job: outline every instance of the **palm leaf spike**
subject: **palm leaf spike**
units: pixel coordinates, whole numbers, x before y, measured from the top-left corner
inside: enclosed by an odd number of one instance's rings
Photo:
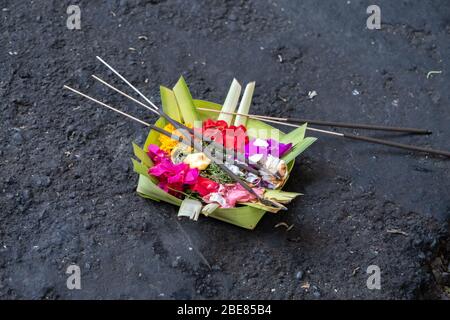
[[[195,125],[199,119],[197,114],[196,109],[192,101],[192,97],[185,81],[182,75],[176,84],[173,89],[174,94],[180,110],[183,120],[184,124]]]
[[[239,101],[239,99],[241,91],[241,86],[237,80],[233,78],[233,80],[224,103],[222,109],[225,112],[219,114],[218,120],[223,120],[227,122],[227,124],[231,125],[232,123],[233,116],[231,113],[235,112],[235,110]]]
[[[249,113],[250,108],[254,91],[255,87],[255,82],[250,82],[250,83],[246,85],[242,99],[239,106],[238,111],[239,115],[236,116],[235,120],[234,125],[237,126],[241,125],[246,126],[247,121],[248,117],[244,116],[245,115]]]

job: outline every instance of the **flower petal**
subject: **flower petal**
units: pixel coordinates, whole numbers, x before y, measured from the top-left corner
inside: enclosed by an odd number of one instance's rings
[[[195,168],[193,169],[189,169],[186,174],[184,180],[184,184],[186,184],[191,185],[196,183],[199,177],[199,170]]]

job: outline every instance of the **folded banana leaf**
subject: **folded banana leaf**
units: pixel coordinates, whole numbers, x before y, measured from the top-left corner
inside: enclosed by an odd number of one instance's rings
[[[180,78],[173,90],[161,86],[161,99],[164,112],[178,121],[191,124],[196,120],[217,119],[220,113],[201,110],[197,110],[197,108],[205,108],[219,110],[223,109],[221,105],[209,101],[193,99],[183,78]],[[158,132],[151,130],[142,149],[133,143],[134,154],[139,161],[132,159],[134,171],[139,174],[137,192],[140,196],[157,201],[163,201],[177,206],[181,206],[182,200],[170,194],[159,188],[157,179],[148,174],[148,170],[153,164],[151,160],[145,151],[150,144],[160,145]],[[237,207],[233,208],[219,208],[207,214],[207,216],[241,227],[248,229],[254,229],[267,210],[271,209],[259,203],[244,203]],[[280,131],[279,135],[281,143],[293,143],[293,149],[282,158],[287,162],[288,172],[292,170],[296,157],[300,154],[317,139],[310,137],[305,137],[306,124],[290,133],[286,134]],[[263,122],[253,119],[248,119],[246,125],[247,129],[256,129],[251,131],[255,135],[251,138],[258,138],[259,129],[272,130],[275,128]],[[287,199],[291,199],[300,194],[275,190],[270,193],[270,198]],[[167,123],[164,118],[159,118],[154,125],[163,128]]]

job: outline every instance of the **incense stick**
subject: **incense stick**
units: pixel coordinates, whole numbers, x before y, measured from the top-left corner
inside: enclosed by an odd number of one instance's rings
[[[229,175],[231,179],[238,183],[246,190],[250,193],[263,204],[269,206],[279,208],[283,210],[287,210],[287,208],[277,202],[265,199],[258,195],[255,191],[224,165],[217,160],[209,151],[202,148],[201,144],[199,144],[194,139],[194,147],[198,152],[202,152],[212,161],[216,163],[223,171]],[[131,119],[155,130],[167,136],[172,138],[172,134],[163,129],[151,124],[141,120],[118,109],[110,106],[100,101],[81,92],[66,85],[64,85],[63,88],[67,89],[94,102],[99,104],[109,109],[127,117]],[[177,140],[181,142],[190,146],[190,144],[186,143],[182,138]]]
[[[154,110],[148,106],[142,103],[116,88],[97,77],[93,75],[94,79],[98,80],[102,83],[135,102],[158,114],[163,117],[176,128],[179,129],[180,127],[186,130],[196,138],[207,141],[215,148],[222,149],[223,147],[208,137],[204,137],[200,134],[194,130],[179,122],[169,117],[164,111],[159,108],[149,99],[140,91],[134,86],[123,76],[120,73],[98,56],[95,57],[101,62],[129,86],[137,93],[147,101],[154,109]],[[263,171],[274,176],[278,179],[282,177],[277,173],[274,174],[270,172],[263,167],[257,164],[253,164],[256,169]],[[237,165],[242,168],[244,166],[248,171],[252,171],[252,169],[249,165],[243,164]],[[239,159],[245,159],[245,156],[241,152],[236,152]],[[233,150],[229,150],[228,148],[224,148],[227,150],[235,152]]]
[[[145,104],[138,100],[134,98],[122,91],[111,85],[105,81],[95,75],[92,75],[93,78],[113,90],[126,97],[131,100],[147,109],[156,114],[159,115],[159,112]]]
[[[95,75],[92,75],[92,77],[106,86],[112,89],[122,95],[126,97],[136,103],[148,109],[152,112],[157,114],[159,115],[161,114],[157,111],[138,100],[130,96],[124,92],[118,89]],[[254,174],[259,175],[259,171],[255,169],[251,167],[251,166],[244,163],[241,163],[236,160],[235,160],[233,156],[227,156],[227,159],[234,162],[234,166],[235,165],[241,169],[247,170],[248,171]],[[192,129],[188,127],[188,131],[192,134],[194,133]]]
[[[81,92],[66,85],[64,85],[63,88],[67,89],[75,93],[101,105],[109,109],[129,118],[142,124],[146,126],[151,127],[152,125],[135,117],[108,105],[100,101]]]
[[[411,145],[394,142],[388,140],[380,139],[369,137],[331,131],[314,128],[307,126],[306,130],[323,133],[329,135],[337,136],[350,139],[385,145],[402,149],[421,152],[433,154],[448,157],[450,157],[450,152],[447,151],[434,149]],[[249,118],[256,119],[261,121],[283,125],[293,127],[300,127],[300,125],[297,125],[280,121],[273,120],[262,118],[258,116],[249,116]],[[211,111],[213,109],[205,109]]]
[[[438,150],[404,144],[393,142],[386,140],[368,137],[342,133],[308,127],[307,130],[318,132],[330,135],[338,136],[351,139],[391,146],[408,150],[430,153],[450,157],[450,153],[445,151]],[[169,117],[144,95],[127,80],[117,71],[97,55],[97,59],[100,61],[112,71],[136,92],[148,102],[152,105],[156,112],[165,118],[176,127],[183,127],[196,136],[195,130],[192,130],[184,125],[175,121]],[[282,122],[278,120],[271,120],[280,118],[265,116],[249,115],[234,113],[229,114],[236,114],[245,116],[263,121],[281,124],[287,126],[298,127],[300,126],[286,122]],[[131,99],[131,97],[125,94],[108,84],[108,87],[112,88],[116,91],[123,94]],[[200,110],[206,110],[214,112],[221,112],[213,109],[197,108]],[[396,129],[405,130],[410,128],[394,128]],[[149,106],[144,105],[146,108],[151,110]],[[101,82],[105,84],[107,82],[101,81]],[[132,101],[136,101],[133,97]],[[289,118],[281,118],[285,120]],[[423,130],[421,129],[413,129],[416,130]],[[140,101],[139,104],[143,105]],[[100,78],[96,77],[94,78],[98,79]]]
[[[326,126],[348,128],[358,129],[375,130],[397,132],[411,133],[418,134],[431,134],[432,132],[428,130],[424,129],[413,128],[403,127],[395,127],[378,125],[364,124],[352,123],[338,122],[318,120],[307,119],[291,118],[285,118],[268,116],[251,114],[244,114],[233,112],[225,112],[213,109],[203,108],[196,108],[199,110],[230,114],[241,116],[252,117],[256,117],[270,120],[279,121],[289,123],[300,124],[307,123],[320,126]]]
[[[154,108],[157,110],[159,109],[155,104],[144,95],[134,86],[124,77],[112,67],[108,64],[101,58],[98,56],[95,57],[112,71],[123,81],[129,86],[139,95],[145,100]]]

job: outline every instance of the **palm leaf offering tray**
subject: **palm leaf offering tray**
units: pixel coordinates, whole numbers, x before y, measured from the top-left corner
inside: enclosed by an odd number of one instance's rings
[[[134,169],[139,175],[137,191],[141,196],[158,201],[164,201],[181,207],[179,214],[196,219],[200,213],[244,228],[253,229],[266,211],[277,212],[287,203],[300,194],[280,190],[288,179],[296,158],[317,139],[305,136],[306,124],[289,134],[285,134],[265,123],[257,120],[196,109],[202,108],[234,111],[241,86],[234,80],[224,106],[203,100],[193,100],[182,77],[172,90],[161,86],[161,96],[163,111],[173,119],[188,125],[195,121],[199,121],[205,134],[217,134],[228,147],[239,139],[248,143],[243,145],[243,152],[248,151],[246,160],[255,160],[266,165],[262,160],[271,161],[274,165],[273,172],[269,167],[259,175],[240,168],[233,164],[224,162],[226,166],[239,176],[265,199],[273,201],[275,206],[262,203],[237,183],[230,179],[224,171],[202,153],[190,150],[186,152],[187,146],[151,129],[142,150],[135,143],[133,146],[135,155],[140,161],[133,160]],[[249,83],[238,111],[245,112],[250,105],[249,91],[254,85]],[[159,128],[174,130],[173,126],[162,116],[155,124]],[[265,139],[268,133],[279,138],[281,140]],[[270,174],[280,172],[280,179],[274,179]],[[179,170],[186,170],[184,177],[175,174]],[[230,99],[234,100],[233,105],[227,104]],[[190,181],[190,176],[195,176]],[[256,152],[249,150],[254,148]],[[241,138],[237,133],[242,134]]]
[[[156,201],[163,201],[180,207],[177,215],[196,220],[202,215],[220,220],[247,229],[253,229],[267,211],[274,213],[287,209],[286,205],[301,194],[283,190],[298,156],[317,140],[313,137],[306,137],[306,132],[311,131],[334,136],[449,157],[450,152],[403,144],[364,136],[312,128],[307,123],[316,125],[422,134],[432,133],[422,129],[358,124],[252,115],[249,111],[255,86],[254,82],[247,84],[241,98],[242,86],[234,79],[222,105],[204,100],[193,99],[184,78],[180,78],[172,90],[161,85],[160,90],[162,108],[158,107],[118,72],[99,57],[97,58],[140,96],[146,103],[132,97],[96,76],[92,76],[103,84],[157,115],[158,119],[154,124],[150,124],[68,86],[63,87],[84,97],[150,128],[145,144],[141,147],[133,142],[133,150],[136,159],[132,159],[134,171],[139,175],[137,193],[142,197]],[[275,123],[296,128],[292,132],[284,133],[268,123]]]

